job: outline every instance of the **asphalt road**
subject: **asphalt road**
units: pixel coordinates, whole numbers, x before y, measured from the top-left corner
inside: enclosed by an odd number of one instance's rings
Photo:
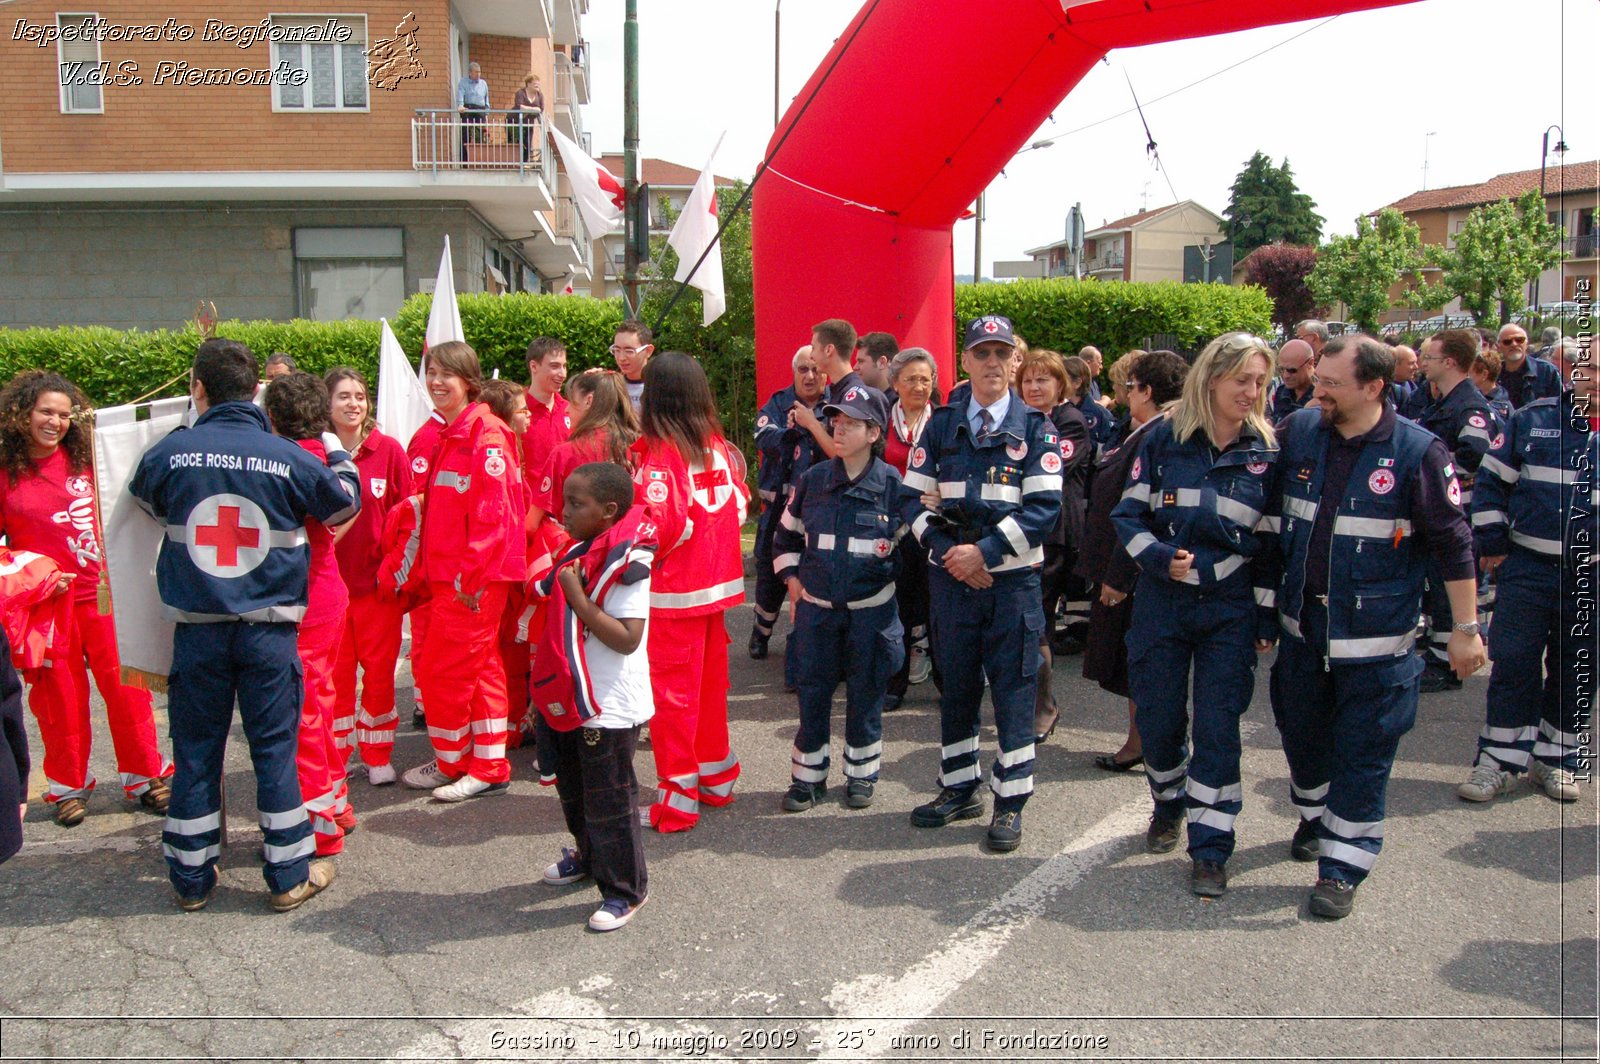
[[[1204,902],[1187,891],[1187,859],[1143,852],[1148,795],[1141,777],[1106,775],[1089,762],[1121,740],[1124,705],[1078,677],[1079,658],[1055,668],[1063,724],[1041,751],[1021,849],[1003,857],[980,849],[986,818],[931,831],[911,827],[907,812],[934,790],[939,719],[931,684],[886,718],[883,776],[871,809],[847,810],[837,785],[824,805],[803,815],[780,812],[796,711],[781,685],[781,661],[746,659],[749,607],[731,612],[733,740],[744,767],[733,807],[707,813],[693,833],[647,837],[652,898],[627,929],[602,936],[583,927],[599,896],[589,884],[550,889],[538,877],[566,841],[554,793],[536,785],[529,752],[514,753],[510,794],[447,807],[403,788],[351,783],[360,820],[331,889],[291,915],[271,913],[259,870],[252,779],[242,735],[228,749],[230,839],[212,905],[196,915],[178,912],[163,871],[159,819],[121,802],[102,723],[93,764],[104,783],[81,827],[57,828],[41,801],[30,806],[25,850],[0,870],[0,1059],[541,1060],[570,1059],[1596,1059],[1596,791],[1564,807],[1523,785],[1491,806],[1457,800],[1482,717],[1485,679],[1425,700],[1393,774],[1385,850],[1350,919],[1329,924],[1306,913],[1314,868],[1287,859],[1294,817],[1262,672],[1244,727],[1244,806],[1228,895]],[[428,758],[426,736],[403,725],[394,760],[402,769]]]

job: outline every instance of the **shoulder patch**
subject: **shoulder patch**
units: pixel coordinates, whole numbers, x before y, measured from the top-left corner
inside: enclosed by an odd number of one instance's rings
[[[1474,427],[1482,429],[1487,427],[1487,422],[1481,414],[1475,413],[1468,417],[1468,424]]]
[[[1060,472],[1062,468],[1062,458],[1054,449],[1046,452],[1041,456],[1040,465],[1047,474],[1055,474]]]

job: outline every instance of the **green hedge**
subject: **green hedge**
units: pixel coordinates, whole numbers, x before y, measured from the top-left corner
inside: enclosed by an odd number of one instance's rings
[[[1272,303],[1262,288],[1207,284],[1110,282],[1051,279],[963,285],[956,287],[956,312],[962,322],[987,314],[1005,315],[1029,344],[1073,355],[1086,344],[1101,348],[1108,367],[1122,352],[1144,346],[1149,338],[1166,335],[1178,349],[1195,349],[1222,333],[1237,329],[1270,336]]]

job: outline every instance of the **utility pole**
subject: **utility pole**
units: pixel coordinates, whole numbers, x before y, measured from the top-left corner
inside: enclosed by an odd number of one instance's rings
[[[980,192],[976,205],[976,209],[974,217],[975,222],[974,243],[974,283],[981,283],[982,277],[982,231],[985,197],[985,193]]]
[[[638,249],[641,235],[636,232],[642,213],[635,208],[639,192],[639,136],[638,73],[639,45],[637,11],[637,0],[626,0],[624,34],[624,219],[625,262],[623,279],[627,317],[636,318],[639,312],[639,282],[640,260]]]

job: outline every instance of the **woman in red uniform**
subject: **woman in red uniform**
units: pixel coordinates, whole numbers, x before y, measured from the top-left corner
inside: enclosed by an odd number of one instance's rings
[[[626,464],[629,449],[640,436],[638,417],[632,409],[621,374],[611,370],[596,369],[586,371],[568,382],[570,409],[576,419],[570,439],[555,446],[543,463],[538,480],[530,484],[530,524],[536,529],[546,520],[559,521],[565,480],[574,469],[589,462],[604,461]]]
[[[377,573],[382,554],[381,537],[388,512],[411,495],[410,465],[401,443],[377,429],[366,383],[359,370],[338,366],[324,376],[331,403],[331,422],[344,450],[352,456],[360,479],[361,511],[342,534],[335,551],[340,573],[350,597],[334,673],[335,689],[334,737],[342,755],[349,752],[351,730],[371,785],[392,784],[397,777],[390,761],[397,723],[394,676],[402,639],[403,601],[392,591],[378,587]],[[356,705],[357,665],[362,673],[360,711]]]
[[[641,417],[642,437],[632,448],[637,461],[635,481],[660,545],[654,569],[647,649],[656,714],[652,722],[652,743],[658,778],[658,796],[649,811],[650,823],[661,832],[688,830],[698,823],[700,805],[728,805],[741,767],[730,749],[727,714],[728,663],[725,612],[744,598],[740,532],[748,500],[742,461],[725,441],[705,373],[692,357],[675,351],[652,357],[645,370]]]
[[[352,525],[348,522],[336,532],[310,519],[305,523],[310,549],[306,611],[298,627],[297,648],[302,667],[304,691],[298,737],[297,764],[301,793],[314,830],[317,856],[328,857],[342,852],[345,832],[357,824],[349,804],[344,749],[335,739],[336,693],[335,670],[350,598],[335,555],[335,545]],[[329,394],[322,381],[309,373],[295,372],[269,382],[262,401],[276,434],[290,440],[337,471],[351,495],[357,495],[356,470],[337,438],[329,434]]]
[[[63,376],[42,371],[27,371],[14,377],[0,393],[0,530],[13,550],[34,552],[53,559],[71,579],[62,590],[73,597],[70,628],[56,637],[65,653],[55,668],[29,670],[29,705],[39,723],[45,750],[43,768],[58,823],[70,827],[82,822],[95,781],[89,770],[91,743],[89,672],[93,674],[104,700],[124,795],[157,813],[167,811],[172,767],[158,752],[150,693],[123,684],[112,616],[98,610],[97,595],[101,569],[100,529],[96,512],[90,403],[81,391]]]
[[[507,749],[519,749],[523,743],[524,733],[532,728],[528,691],[531,641],[517,639],[527,600],[522,583],[510,588],[499,628],[498,648],[507,679],[507,702],[508,708]],[[527,444],[526,436],[533,419],[526,389],[510,380],[494,379],[485,382],[480,398],[495,416],[511,428],[517,448],[518,468],[527,468],[523,451]],[[530,537],[526,545],[530,554],[534,546]]]
[[[432,790],[436,799],[451,802],[506,790],[510,772],[506,756],[507,702],[506,679],[498,650],[499,626],[510,588],[523,582],[526,554],[522,517],[526,508],[513,431],[478,400],[484,382],[476,352],[462,341],[448,341],[428,350],[426,386],[445,424],[429,470],[419,558],[431,592],[430,633],[417,662],[417,680],[427,707],[427,727],[436,758],[403,774],[407,787]]]

